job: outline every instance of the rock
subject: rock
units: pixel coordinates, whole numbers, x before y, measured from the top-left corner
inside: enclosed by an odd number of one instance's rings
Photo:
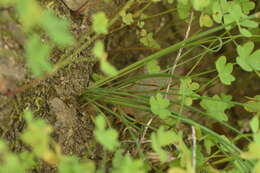
[[[0,47],[0,93],[4,93],[8,91],[16,89],[17,84],[25,78],[25,72],[24,68],[20,65],[18,63],[15,58],[15,55],[10,51],[5,49],[1,49]]]
[[[88,138],[89,138],[88,131],[84,126],[80,120],[78,119],[76,109],[72,106],[70,106],[66,104],[60,99],[56,97],[56,98],[49,100],[50,112],[54,115],[56,116],[56,121],[54,127],[55,131],[58,135],[58,142],[61,146],[64,154],[72,154],[81,155],[85,150],[86,152],[86,145],[85,145]]]
[[[94,0],[63,0],[63,1],[67,6],[69,8],[73,11],[75,11],[79,9],[85,5],[87,3],[89,2],[87,1],[96,1]]]

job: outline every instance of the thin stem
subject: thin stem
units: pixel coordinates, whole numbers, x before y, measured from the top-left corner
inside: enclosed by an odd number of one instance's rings
[[[174,74],[176,67],[178,63],[181,58],[181,55],[184,47],[181,47],[178,52],[177,56],[172,67],[171,74],[172,75]],[[189,24],[188,22],[188,27],[186,31],[184,40],[186,40],[189,36],[190,31],[192,22],[193,20],[194,13],[192,10],[190,17]],[[170,77],[167,85],[166,93],[168,93],[172,82],[174,80],[171,78]],[[167,94],[164,96],[167,97]]]

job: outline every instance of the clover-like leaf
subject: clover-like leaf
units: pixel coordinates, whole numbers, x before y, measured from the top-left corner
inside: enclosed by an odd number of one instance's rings
[[[215,65],[216,63],[216,68],[218,72],[218,75],[222,83],[226,85],[230,85],[232,81],[236,80],[235,79],[235,77],[231,74],[233,70],[233,64],[229,63],[226,63],[226,58],[225,56],[221,56],[216,62]]]
[[[159,115],[160,118],[164,119],[171,115],[171,112],[167,109],[170,104],[169,100],[167,98],[163,98],[163,96],[159,93],[155,96],[151,96],[150,98],[150,102],[151,110],[154,114]]]
[[[237,52],[239,56],[236,59],[236,61],[241,68],[246,71],[250,72],[254,70],[260,70],[260,50],[253,52],[254,47],[254,43],[252,42],[248,42],[241,46],[239,45],[237,48]]]
[[[228,0],[217,0],[219,1],[215,1],[212,6],[212,16],[215,22],[220,23],[222,22],[222,19],[224,15],[225,14],[227,13],[230,5],[229,4],[227,1]]]
[[[225,114],[225,110],[230,108],[234,105],[231,103],[230,102],[233,96],[221,94],[221,96],[215,95],[212,98],[212,99],[203,98],[200,104],[207,112],[210,117],[212,117],[217,120],[222,121],[227,121],[228,119],[227,115]]]
[[[97,141],[106,149],[110,151],[114,151],[120,144],[118,140],[118,135],[117,131],[111,128],[106,129],[105,124],[105,120],[103,116],[104,115],[98,115],[96,118],[95,123],[96,127],[94,131],[94,134]]]
[[[199,88],[199,84],[195,82],[191,82],[193,81],[189,78],[183,78],[185,79],[181,79],[181,82],[179,92],[180,96],[179,97],[184,103],[185,104],[190,106],[191,105],[192,105],[193,100],[195,100],[197,96],[200,96],[193,91],[197,90]]]
[[[234,0],[234,2],[240,5],[243,11],[243,13],[248,14],[249,14],[249,12],[255,8],[255,3],[249,0]]]

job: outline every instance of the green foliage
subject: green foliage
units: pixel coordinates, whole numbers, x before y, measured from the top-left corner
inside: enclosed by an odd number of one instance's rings
[[[252,10],[254,5],[253,4],[255,3],[248,1],[250,0],[243,0],[243,2],[239,0],[234,2],[225,0],[221,0],[219,1],[215,1],[212,7],[213,17],[214,21],[218,23],[222,23],[222,18],[225,24],[227,25],[234,22],[237,24],[241,33],[242,34],[247,37],[251,37],[252,35],[248,28],[256,28],[258,24],[255,22],[245,18],[247,18],[248,17],[244,14],[248,14],[250,10]],[[233,27],[229,25],[230,26],[226,26],[226,29],[229,30]],[[245,4],[245,5],[242,10],[241,4]]]
[[[144,161],[140,160],[133,160],[127,153],[124,157],[121,150],[118,150],[115,154],[112,164],[113,164],[112,173],[133,173],[131,172],[139,173],[143,173],[147,172],[144,166]]]
[[[29,68],[34,76],[39,76],[48,72],[52,69],[50,62],[48,60],[51,50],[48,45],[48,41],[46,39],[46,43],[42,43],[41,39],[36,29],[40,28],[44,29],[54,43],[61,46],[66,46],[71,45],[74,41],[73,37],[69,30],[69,24],[66,20],[62,20],[55,16],[56,15],[52,12],[44,9],[40,6],[36,0],[15,0],[11,1],[5,1],[1,3],[5,4],[14,5],[20,21],[22,25],[24,30],[28,36],[28,41],[27,39],[25,48],[26,52],[26,58],[27,64]]]
[[[106,60],[107,56],[107,54],[104,49],[104,45],[102,41],[98,40],[95,44],[95,45],[92,50],[93,54],[100,60],[100,67],[102,71],[106,74],[110,76],[114,76],[117,75],[117,69]]]
[[[121,18],[122,16],[122,20],[126,25],[130,25],[134,23],[134,21],[132,13],[127,13],[124,11],[123,10],[120,14]]]
[[[235,61],[244,71],[257,73],[260,69],[260,50],[254,50],[254,43],[250,40],[245,44],[237,46],[237,40],[241,35],[235,35],[231,29],[237,25],[242,37],[252,37],[253,29],[258,27],[258,23],[247,16],[255,6],[254,1],[246,0],[153,0],[135,4],[134,8],[127,8],[116,14],[114,19],[119,19],[120,29],[127,25],[131,27],[136,25],[141,29],[139,41],[145,46],[159,51],[119,71],[108,61],[108,54],[105,49],[104,43],[100,40],[95,40],[101,34],[109,34],[109,27],[114,21],[110,23],[104,12],[99,12],[93,15],[92,26],[95,43],[92,52],[98,59],[101,69],[108,77],[93,75],[97,82],[91,87],[95,89],[105,91],[104,98],[102,92],[96,93],[95,99],[91,99],[91,94],[87,96],[87,100],[90,105],[94,105],[97,109],[116,116],[122,123],[118,129],[124,129],[122,135],[127,140],[119,143],[119,132],[107,125],[108,121],[102,113],[95,118],[95,129],[93,134],[97,142],[103,146],[104,150],[98,153],[104,157],[98,164],[96,170],[94,162],[85,160],[75,156],[65,156],[60,151],[60,147],[51,138],[52,127],[42,120],[34,119],[30,111],[25,112],[26,127],[22,133],[20,139],[26,146],[28,150],[21,153],[12,153],[5,144],[0,140],[0,173],[21,173],[30,172],[38,160],[42,160],[55,167],[59,173],[92,173],[97,172],[128,173],[133,172],[142,173],[149,172],[146,163],[152,168],[151,172],[165,172],[169,166],[168,173],[179,173],[210,172],[219,172],[208,168],[208,165],[217,166],[224,161],[226,166],[222,172],[260,172],[260,154],[259,107],[260,99],[258,95],[241,105],[254,116],[249,123],[252,133],[253,142],[248,144],[248,152],[244,152],[239,157],[240,151],[235,145],[236,139],[227,138],[210,130],[210,123],[205,125],[198,121],[193,121],[193,117],[185,116],[186,112],[196,115],[195,120],[203,113],[197,109],[197,104],[192,105],[194,99],[201,99],[200,106],[206,110],[206,114],[225,126],[228,119],[227,110],[234,106],[231,95],[222,94],[211,97],[203,97],[199,94],[207,92],[204,87],[210,87],[215,84],[214,79],[201,87],[196,81],[204,82],[204,76],[216,70],[187,75],[191,77],[180,76],[174,85],[179,87],[177,91],[167,95],[177,94],[176,98],[171,96],[172,102],[159,93],[154,96],[154,91],[147,91],[150,97],[145,94],[135,96],[128,86],[139,82],[138,77],[131,77],[132,81],[120,82],[126,75],[143,66],[147,67],[148,73],[144,77],[156,76],[165,77],[164,70],[160,68],[158,59],[181,48],[196,46],[205,38],[205,42],[213,43],[207,36],[215,31],[220,31],[225,28],[228,32],[218,36],[219,40],[227,40],[224,44],[231,42],[236,43],[238,56]],[[0,4],[14,6],[23,30],[28,38],[25,44],[26,60],[28,66],[34,76],[39,76],[52,72],[52,64],[48,59],[54,46],[65,46],[72,45],[75,41],[69,30],[69,21],[59,18],[51,11],[43,9],[36,0],[1,0]],[[176,6],[178,14],[181,19],[187,19],[194,10],[194,22],[199,22],[201,27],[212,27],[218,24],[223,25],[222,29],[215,28],[202,33],[203,38],[199,40],[202,35],[193,33],[192,39],[187,38],[184,42],[162,49],[155,39],[153,31],[147,27],[145,17],[159,17],[175,10]],[[226,56],[220,56],[215,63],[220,81],[226,85],[231,85],[235,78],[232,74],[234,66],[233,62],[227,63]],[[171,4],[175,9],[156,14],[143,14],[151,12],[147,8],[158,2]],[[156,152],[162,165],[152,164],[144,151],[151,150]],[[144,112],[150,114],[151,112],[165,121],[155,121],[144,122],[143,117],[138,115]],[[203,132],[196,132],[195,136],[188,131],[190,125],[194,126],[198,125]],[[170,107],[173,103],[179,105],[185,104],[185,110],[175,114],[175,106]],[[247,139],[240,132],[228,124],[227,127],[238,134],[237,138]],[[141,140],[150,134],[151,145],[145,144]],[[176,160],[167,163],[171,154],[177,155]],[[99,106],[99,97],[102,102],[110,102],[105,106]],[[254,160],[254,162],[241,161],[241,157],[250,160]],[[196,161],[196,168],[192,168],[192,161]],[[176,126],[172,127],[170,122],[177,122]],[[197,146],[193,146],[192,140],[197,141]],[[164,91],[164,85],[156,91]],[[195,158],[191,155],[192,151],[196,152]],[[179,133],[174,132],[173,128],[178,129]],[[197,66],[200,61],[199,59],[193,67]],[[156,39],[161,39],[160,35],[156,35]],[[184,64],[191,61],[185,59]],[[116,83],[110,82],[118,78]],[[39,35],[45,35],[44,40]],[[141,9],[134,12],[141,5]],[[189,74],[194,73],[193,68]],[[130,135],[126,134],[129,129]],[[178,62],[178,66],[183,64]],[[207,152],[202,152],[203,148]],[[254,165],[254,170],[250,169]],[[142,110],[133,110],[133,108]],[[122,151],[131,148],[131,150]]]
[[[154,60],[147,63],[147,69],[149,74],[159,73],[161,69],[160,68],[159,63],[158,65],[158,61]]]
[[[176,141],[179,141],[179,137],[175,132],[171,130],[167,131],[162,125],[155,134],[155,132],[152,133],[151,137],[152,143],[152,147],[155,152],[159,154],[160,158],[160,161],[163,162],[167,161],[169,157],[167,152],[162,149],[162,147],[164,147],[173,143]]]
[[[52,70],[52,66],[50,62],[47,59],[49,55],[50,51],[50,49],[48,45],[42,43],[39,36],[35,34],[36,35],[32,35],[27,41],[25,46],[27,55],[26,55],[28,67],[29,67],[31,71],[35,76],[39,76],[45,73],[45,72],[49,72]]]
[[[23,25],[23,26],[26,31],[30,30],[42,20],[42,15],[43,11],[39,5],[35,0],[22,0],[24,1],[17,0],[12,1],[15,3],[16,10]]]
[[[97,13],[92,16],[93,18],[93,23],[92,27],[94,31],[98,34],[107,34],[108,32],[108,18],[107,20],[106,16],[104,12],[99,12]]]
[[[31,154],[27,152],[24,152],[20,154],[15,154],[10,152],[6,144],[1,140],[0,141],[0,156],[1,160],[0,173],[26,173],[28,168],[34,167],[35,163]]]
[[[179,1],[177,5],[177,8],[178,14],[181,19],[185,19],[189,17],[190,11],[192,6],[191,5],[187,0],[185,1],[181,0],[183,1]]]
[[[46,11],[42,16],[43,20],[40,21],[41,27],[48,33],[50,37],[53,41],[55,43],[62,46],[66,46],[71,45],[74,41],[74,39],[71,34],[69,30],[69,24],[67,20],[64,20],[60,19],[57,17],[55,15],[52,11]]]
[[[201,11],[205,8],[209,6],[212,0],[192,0],[193,6],[195,10]]]
[[[171,113],[168,109],[168,108],[170,104],[169,100],[167,98],[163,98],[163,96],[159,93],[157,93],[156,96],[151,96],[150,99],[150,104],[151,110],[154,114],[158,115],[161,119],[164,119],[170,116],[171,114]]]
[[[189,106],[192,105],[193,100],[195,100],[199,95],[194,92],[195,90],[199,89],[199,84],[195,82],[191,82],[193,81],[189,78],[184,78],[180,80],[182,81],[181,82],[179,90],[180,97],[179,97],[182,101],[185,104]]]
[[[25,119],[28,125],[28,127],[26,128],[21,136],[22,141],[27,144],[31,147],[33,152],[37,157],[45,159],[49,159],[47,158],[50,152],[49,144],[50,142],[50,136],[51,130],[52,130],[50,126],[46,124],[43,120],[34,120],[33,117],[32,113],[30,111],[26,111],[24,114]]]
[[[216,68],[218,72],[218,75],[222,83],[226,85],[230,85],[231,83],[231,82],[235,81],[235,77],[231,74],[233,70],[233,64],[229,63],[226,63],[226,58],[225,56],[221,56],[215,63],[216,64]]]
[[[251,120],[250,122],[250,126],[253,132],[253,133],[257,133],[259,130],[259,117],[258,116],[254,116]]]
[[[88,162],[82,163],[80,162],[78,157],[74,156],[63,156],[58,166],[58,169],[59,173],[94,173],[95,171],[95,164],[92,162]]]
[[[246,103],[244,104],[244,108],[249,112],[256,113],[256,115],[260,116],[260,95],[256,95],[255,97]]]
[[[200,22],[200,26],[203,27],[203,26],[208,27],[212,27],[213,26],[213,22],[210,16],[206,14],[201,14],[199,22]]]
[[[220,96],[216,95],[215,95],[211,98],[203,98],[200,104],[205,110],[207,110],[208,115],[212,117],[217,120],[222,121],[226,121],[228,120],[228,116],[225,114],[225,110],[230,108],[234,105],[231,103],[230,102],[233,96],[221,94]]]
[[[241,6],[243,13],[248,14],[249,14],[249,12],[255,8],[255,3],[249,0],[235,0],[234,2]]]
[[[106,149],[110,151],[114,151],[120,144],[118,140],[118,135],[117,131],[111,128],[106,129],[105,126],[106,128],[105,118],[101,114],[96,117],[95,122],[96,127],[94,131],[94,134],[97,141]]]
[[[237,50],[238,55],[239,55],[236,59],[236,61],[241,68],[246,71],[250,72],[254,70],[260,70],[260,50],[257,50],[253,52],[254,47],[254,43],[252,42],[248,42],[243,45],[238,45]]]
[[[204,140],[204,146],[206,150],[206,151],[209,155],[211,152],[211,148],[215,146],[215,145],[214,141],[211,141],[213,140],[208,137],[207,136]]]
[[[142,37],[140,38],[140,42],[144,45],[148,47],[154,48],[158,48],[156,49],[160,48],[160,45],[155,41],[153,37],[153,33],[148,33],[145,31],[143,32],[142,33]]]

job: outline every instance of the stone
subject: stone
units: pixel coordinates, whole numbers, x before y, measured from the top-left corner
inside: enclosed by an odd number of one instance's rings
[[[63,1],[67,6],[69,8],[73,11],[76,11],[82,7],[87,3],[88,3],[89,0],[63,0]],[[90,0],[93,1],[95,0]]]

